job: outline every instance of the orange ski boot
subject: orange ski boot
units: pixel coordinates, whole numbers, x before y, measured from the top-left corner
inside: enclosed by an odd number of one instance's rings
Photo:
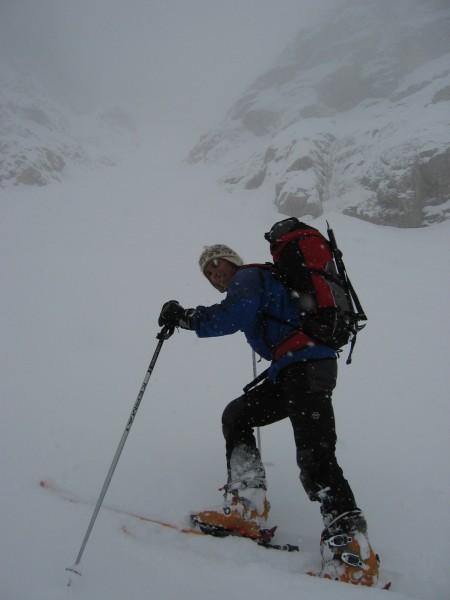
[[[268,519],[270,504],[267,500],[265,490],[261,488],[248,488],[241,490],[233,490],[229,501],[226,496],[222,505],[213,507],[192,515],[191,519],[203,532],[218,536],[236,535],[253,539],[260,539]]]
[[[322,568],[318,576],[358,585],[371,586],[376,585],[378,579],[379,561],[370,544],[367,533],[367,524],[360,510],[356,510],[339,516],[323,531],[321,541]]]

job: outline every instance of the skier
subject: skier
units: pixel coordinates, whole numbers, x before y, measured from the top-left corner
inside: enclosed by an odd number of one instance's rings
[[[378,562],[368,540],[366,520],[357,505],[351,489],[335,456],[336,438],[334,414],[331,399],[337,376],[337,354],[330,348],[316,344],[283,352],[283,338],[293,332],[289,323],[298,324],[300,319],[298,308],[285,287],[269,270],[255,266],[245,266],[238,254],[226,245],[218,244],[204,248],[199,260],[201,271],[215,288],[226,295],[223,301],[208,307],[202,306],[186,310],[175,300],[163,304],[158,325],[193,330],[200,338],[232,334],[241,330],[254,351],[271,363],[265,380],[228,404],[222,415],[222,427],[226,445],[227,479],[223,504],[200,512],[196,516],[198,522],[206,526],[239,533],[256,539],[268,520],[270,505],[266,495],[267,489],[265,471],[252,430],[288,418],[292,423],[301,482],[310,500],[319,502],[324,525],[321,540],[322,568],[318,576],[369,586],[376,584],[378,573]],[[275,348],[277,359],[272,360]]]

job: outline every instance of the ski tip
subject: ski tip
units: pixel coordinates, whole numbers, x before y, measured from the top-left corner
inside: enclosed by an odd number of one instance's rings
[[[47,480],[43,479],[39,481],[39,486],[44,489],[47,490],[49,490],[53,492],[57,492],[56,487],[50,480]]]

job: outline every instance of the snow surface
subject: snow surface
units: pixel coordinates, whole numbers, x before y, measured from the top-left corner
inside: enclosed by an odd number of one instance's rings
[[[449,597],[448,553],[450,476],[448,335],[450,222],[415,231],[380,227],[331,212],[312,223],[323,228],[327,218],[333,226],[351,277],[370,320],[365,331],[360,334],[351,367],[342,358],[338,386],[334,396],[338,433],[338,457],[367,518],[372,544],[381,557],[382,578],[393,581],[392,592],[361,588],[312,578],[302,573],[319,565],[319,536],[322,528],[318,505],[309,502],[298,480],[293,439],[287,421],[261,430],[262,454],[267,466],[272,523],[279,525],[279,541],[302,545],[301,554],[264,550],[246,540],[199,538],[141,522],[101,509],[80,564],[82,572],[69,589],[66,568],[74,564],[94,506],[66,502],[40,489],[39,480],[48,479],[95,504],[157,343],[157,319],[162,302],[174,298],[187,307],[215,302],[221,299],[200,273],[196,262],[204,244],[227,242],[250,262],[270,259],[263,233],[279,218],[268,197],[250,191],[228,194],[214,183],[218,178],[212,167],[185,165],[167,140],[158,154],[149,149],[118,167],[91,172],[71,172],[63,183],[41,188],[15,188],[2,195],[0,225],[2,454],[0,600],[168,599],[201,600],[297,598],[341,600],[384,597],[443,600]],[[182,525],[189,511],[221,502],[219,488],[225,481],[224,447],[220,424],[221,411],[252,377],[252,354],[241,335],[199,341],[191,332],[180,331],[164,344],[104,503]]]

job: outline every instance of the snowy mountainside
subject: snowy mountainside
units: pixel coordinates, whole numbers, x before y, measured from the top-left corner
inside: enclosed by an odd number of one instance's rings
[[[0,61],[0,132],[1,140],[0,173],[0,187],[5,188],[14,185],[35,185],[42,186],[54,181],[59,181],[75,167],[94,168],[105,166],[114,166],[136,147],[137,141],[136,129],[130,117],[123,110],[116,108],[105,109],[89,114],[80,114],[58,103],[47,91],[42,84],[28,73],[4,61]]]
[[[318,217],[329,207],[337,208],[347,214],[381,224],[403,227],[420,227],[448,218],[450,209],[450,5],[442,0],[381,2],[347,0],[310,30],[302,30],[281,56],[274,67],[257,78],[230,110],[217,129],[202,136],[188,156],[188,161],[214,163],[222,167],[220,182],[228,190],[242,189],[259,193],[265,188],[270,189],[272,200],[282,214]]]

